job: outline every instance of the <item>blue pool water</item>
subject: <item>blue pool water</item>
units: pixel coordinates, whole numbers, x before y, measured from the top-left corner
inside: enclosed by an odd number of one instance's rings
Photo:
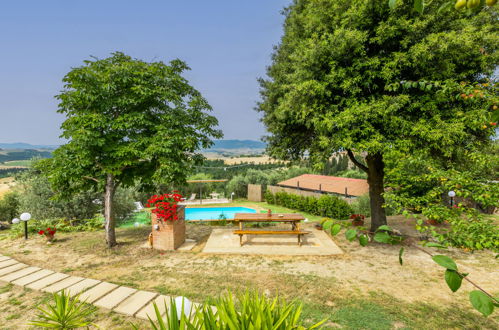
[[[220,219],[222,214],[226,219],[233,219],[236,212],[237,213],[256,213],[256,210],[250,208],[242,207],[215,207],[211,208],[185,208],[185,220],[201,220]]]

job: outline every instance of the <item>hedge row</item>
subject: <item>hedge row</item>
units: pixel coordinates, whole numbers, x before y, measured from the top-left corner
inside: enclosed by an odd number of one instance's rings
[[[270,191],[266,191],[265,196],[267,203],[278,205],[316,215],[337,219],[348,219],[351,214],[354,213],[352,207],[345,201],[335,196],[328,195],[324,195],[319,198],[308,196],[303,196],[282,192],[278,192],[274,194]]]

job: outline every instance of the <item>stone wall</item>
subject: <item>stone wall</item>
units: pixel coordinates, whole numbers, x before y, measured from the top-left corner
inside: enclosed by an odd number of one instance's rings
[[[263,190],[262,185],[256,184],[248,184],[248,190],[247,197],[249,201],[257,202],[261,202],[264,200],[263,195]]]

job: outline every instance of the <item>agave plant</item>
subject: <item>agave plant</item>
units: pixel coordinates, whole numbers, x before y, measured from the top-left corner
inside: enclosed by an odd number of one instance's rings
[[[91,326],[90,316],[95,312],[95,307],[79,301],[79,294],[72,298],[71,298],[69,294],[63,290],[62,292],[53,294],[53,304],[47,304],[43,307],[37,307],[40,312],[37,316],[38,319],[30,322],[31,325],[43,328],[60,329],[73,329]]]
[[[307,328],[300,324],[300,319],[302,307],[295,303],[287,303],[283,300],[277,297],[273,299],[268,298],[255,292],[251,293],[247,291],[245,294],[238,296],[236,301],[230,292],[226,295],[218,299],[214,306],[206,304],[196,310],[189,313],[179,313],[175,301],[172,300],[168,309],[165,301],[166,319],[163,318],[156,304],[154,305],[155,311],[156,321],[149,317],[151,328],[155,330],[189,330],[194,329],[211,330],[228,329],[269,330],[312,329],[320,327],[324,320]],[[184,310],[183,302],[181,311]]]

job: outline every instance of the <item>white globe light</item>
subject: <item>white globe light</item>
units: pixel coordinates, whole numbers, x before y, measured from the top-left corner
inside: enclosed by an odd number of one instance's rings
[[[15,217],[12,221],[12,224],[16,224],[20,223],[20,219],[16,218]]]
[[[134,227],[139,227],[140,224],[137,222],[135,222],[134,225]]]
[[[24,213],[22,213],[20,217],[21,220],[23,221],[27,221],[31,219],[31,214],[26,212]]]
[[[185,297],[179,296],[174,299],[176,306],[178,319],[182,318],[181,317],[182,311],[186,317],[189,317],[191,311],[192,305],[191,301],[187,298]],[[183,311],[182,308],[182,304],[183,306]]]
[[[456,195],[457,194],[453,191],[449,191],[448,194],[449,197],[455,197]]]

